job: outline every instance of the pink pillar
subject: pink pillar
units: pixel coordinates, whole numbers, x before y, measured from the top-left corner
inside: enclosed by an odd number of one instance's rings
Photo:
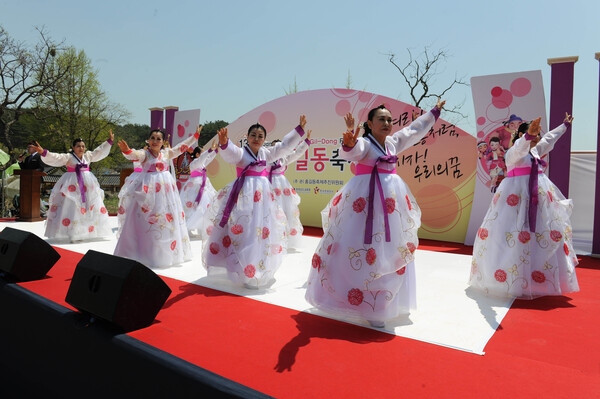
[[[597,147],[596,164],[595,185],[594,218],[592,234],[592,254],[600,255],[600,83],[599,86],[598,116],[597,135]],[[600,61],[600,53],[595,53],[595,59]]]
[[[573,97],[574,65],[577,61],[579,57],[565,57],[561,58],[548,59],[548,63],[551,67],[550,119],[548,128],[552,129],[560,125],[563,121],[565,116],[565,112],[572,114]],[[571,149],[571,127],[566,132],[555,145],[549,157],[549,178],[558,187],[565,197],[569,197],[569,184]]]
[[[154,107],[149,109],[151,114],[150,117],[151,122],[150,123],[150,128],[151,130],[156,129],[163,129],[163,108],[158,107]]]
[[[166,106],[168,107],[164,107],[165,111],[166,124],[165,127],[165,132],[168,136],[169,142],[172,146],[172,144],[174,125],[175,113],[180,109],[176,106]]]

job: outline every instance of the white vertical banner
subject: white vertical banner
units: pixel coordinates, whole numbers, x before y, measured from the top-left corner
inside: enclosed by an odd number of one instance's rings
[[[477,156],[476,177],[473,202],[469,223],[465,240],[465,245],[473,245],[476,233],[483,219],[497,187],[506,175],[506,166],[504,160],[504,154],[512,144],[512,135],[518,128],[520,124],[541,117],[542,132],[547,131],[547,125],[545,99],[541,70],[473,77],[471,83],[477,129]]]

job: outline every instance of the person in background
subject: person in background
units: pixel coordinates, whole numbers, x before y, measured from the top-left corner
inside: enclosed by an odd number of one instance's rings
[[[191,248],[183,211],[174,177],[169,170],[169,161],[197,145],[201,127],[195,133],[172,148],[165,141],[165,134],[159,129],[152,130],[147,140],[148,148],[139,150],[131,149],[123,139],[118,144],[124,156],[131,161],[139,163],[142,169],[120,201],[119,213],[124,219],[114,252],[115,255],[136,260],[150,268],[166,267],[183,263],[192,259]]]
[[[42,148],[36,141],[33,146],[46,165],[57,167],[66,166],[67,170],[54,185],[49,198],[49,209],[47,213],[45,236],[51,239],[68,239],[72,242],[113,236],[108,213],[104,203],[104,192],[101,188],[96,177],[90,170],[90,164],[104,159],[109,154],[114,138],[112,129],[109,133],[109,139],[92,151],[86,149],[85,142],[80,138],[75,139],[72,144],[72,150],[67,153],[55,153]]]
[[[579,290],[575,269],[578,262],[573,246],[570,216],[572,212],[572,201],[564,196],[543,171],[545,162],[542,158],[551,151],[558,140],[572,123],[573,118],[567,113],[563,123],[542,136],[539,117],[522,129],[525,134],[514,136],[514,143],[506,153],[505,158],[508,170],[507,176],[500,184],[494,195],[475,239],[469,285],[490,295],[528,299],[551,295],[562,295]]]
[[[339,157],[355,163],[356,173],[334,196],[322,212],[324,233],[312,258],[312,267],[309,273],[306,298],[309,303],[319,310],[341,317],[356,318],[377,328],[383,328],[388,320],[407,314],[416,307],[416,298],[414,253],[418,245],[417,233],[421,223],[421,212],[408,186],[396,172],[397,154],[419,142],[432,129],[446,101],[439,101],[433,109],[417,118],[410,125],[394,132],[392,113],[383,105],[370,110],[367,122],[363,124],[364,134],[359,138],[360,126],[356,127],[352,113],[345,116],[346,127]]]
[[[20,169],[27,170],[33,170],[44,171],[44,164],[41,159],[41,155],[36,151],[36,141],[32,141],[27,144],[27,149],[26,153],[19,155],[18,160],[18,164]]]
[[[203,151],[199,146],[194,149],[192,160],[189,166],[190,176],[183,186],[180,191],[180,197],[182,206],[185,213],[187,227],[189,236],[200,236],[204,241],[207,237],[206,229],[210,222],[206,216],[206,212],[215,198],[217,193],[211,182],[207,175],[206,167],[213,161],[218,151],[217,142],[218,141],[214,140],[210,149]]]
[[[302,140],[305,133],[306,117],[301,114],[299,125],[284,136],[282,141],[270,147],[264,146],[267,133],[265,127],[258,123],[249,127],[247,144],[241,148],[231,142],[226,128],[219,130],[219,153],[225,161],[236,166],[238,179],[221,189],[211,207],[209,215],[215,215],[203,248],[203,265],[207,270],[209,276],[225,273],[234,284],[239,284],[249,289],[258,289],[272,285],[275,274],[287,252],[286,225],[286,216],[276,200],[268,179],[269,169],[267,165],[292,152]]]
[[[310,145],[310,137],[312,130],[306,131],[306,139],[301,142],[294,150],[286,156],[277,160],[270,165],[269,174],[269,179],[272,185],[272,189],[276,199],[286,215],[287,220],[286,235],[288,239],[288,250],[300,247],[299,242],[303,233],[303,226],[300,220],[300,213],[299,206],[301,199],[294,188],[286,177],[285,172],[288,166],[302,157]],[[270,144],[274,144],[280,140],[275,140]]]

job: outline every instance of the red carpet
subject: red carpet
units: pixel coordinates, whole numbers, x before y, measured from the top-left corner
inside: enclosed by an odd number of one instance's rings
[[[133,337],[192,363],[269,395],[280,398],[331,397],[449,397],[476,398],[536,397],[557,398],[600,397],[600,342],[597,338],[597,329],[600,324],[600,259],[581,257],[577,273],[582,291],[567,297],[551,297],[528,301],[516,301],[485,349],[486,355],[480,356],[404,338],[284,308],[163,277],[173,291],[152,326],[128,334]],[[73,272],[82,254],[56,248],[62,259],[50,270],[48,278],[19,285],[69,308],[64,300]],[[456,244],[422,240],[420,249],[469,253],[470,248]]]

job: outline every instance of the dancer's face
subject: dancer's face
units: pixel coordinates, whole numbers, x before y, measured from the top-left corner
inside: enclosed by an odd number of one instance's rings
[[[378,109],[375,113],[372,120],[367,121],[370,127],[374,138],[380,143],[384,142],[386,137],[392,133],[392,129],[393,121],[392,116],[390,111],[386,109]]]
[[[257,154],[259,149],[265,143],[266,133],[262,129],[258,128],[253,128],[249,133],[247,138],[248,142],[248,145],[253,152]]]

